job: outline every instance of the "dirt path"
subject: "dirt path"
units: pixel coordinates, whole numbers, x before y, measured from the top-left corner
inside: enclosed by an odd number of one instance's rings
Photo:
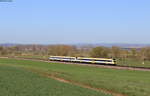
[[[60,82],[71,84],[82,87],[83,88],[91,89],[92,90],[102,92],[107,94],[111,94],[113,96],[128,96],[126,95],[119,93],[104,89],[100,88],[95,88],[91,86],[83,84],[73,81],[64,79],[64,78],[57,77],[57,73],[51,74],[37,70],[38,69],[24,68],[30,71],[34,72],[42,76],[50,78],[56,80]]]
[[[71,81],[60,78],[53,76],[46,76],[48,77],[61,82],[66,83],[67,83],[75,85],[85,88],[90,89],[96,91],[100,91],[104,93],[113,95],[114,96],[126,96],[126,95],[118,93],[111,91],[109,91],[104,89],[91,87],[91,86],[78,83]]]

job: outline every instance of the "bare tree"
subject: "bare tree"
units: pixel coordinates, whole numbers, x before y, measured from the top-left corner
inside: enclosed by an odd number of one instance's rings
[[[65,45],[52,45],[50,46],[49,47],[49,55],[60,56],[70,56],[74,55],[74,53],[76,50],[77,49],[73,46]]]
[[[96,57],[97,59],[97,57],[101,58],[105,58],[108,57],[109,53],[109,49],[105,47],[96,47],[92,49],[90,53],[91,58],[92,57]]]
[[[115,58],[120,58],[121,56],[121,51],[122,51],[120,47],[114,46],[112,46],[111,51],[112,57]]]

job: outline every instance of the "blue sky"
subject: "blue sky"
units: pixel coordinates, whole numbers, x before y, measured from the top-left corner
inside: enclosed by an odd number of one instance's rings
[[[99,43],[150,43],[150,0],[14,0],[13,2],[9,3],[0,2],[0,43],[13,43],[34,44],[32,43],[41,44],[62,44],[83,43],[92,43],[90,44]]]

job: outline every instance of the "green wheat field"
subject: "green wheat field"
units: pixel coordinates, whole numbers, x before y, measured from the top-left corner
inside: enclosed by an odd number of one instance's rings
[[[150,72],[146,71],[140,71],[124,70],[110,69],[93,67],[77,65],[73,65],[57,63],[50,63],[39,61],[22,60],[10,59],[0,59],[0,96],[111,96],[115,95],[120,94],[123,96],[149,96],[150,92],[150,85],[149,87],[150,81]],[[49,74],[50,76],[54,76],[68,81],[71,83],[60,82],[43,74]],[[86,88],[82,85],[89,86],[94,89]],[[97,90],[93,90],[95,89],[99,89]]]

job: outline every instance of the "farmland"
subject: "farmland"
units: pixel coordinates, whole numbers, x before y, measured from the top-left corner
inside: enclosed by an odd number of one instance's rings
[[[103,93],[95,91],[77,86],[71,84],[67,84],[60,82],[57,81],[49,78],[44,77],[29,71],[22,68],[18,68],[17,66],[7,66],[1,62],[0,69],[0,96],[109,96],[111,95],[106,95]]]
[[[23,60],[7,59],[0,59],[0,66],[7,66],[11,67],[16,68],[19,70],[24,69],[24,72],[27,70],[31,71],[36,70],[41,71],[39,72],[43,74],[47,73],[46,74],[54,75],[55,77],[64,79],[69,81],[73,83],[74,84],[78,83],[78,85],[84,85],[99,89],[102,91],[108,92],[114,94],[121,94],[129,96],[148,96],[150,93],[149,88],[150,90],[150,85],[149,87],[150,81],[150,72],[140,71],[123,70],[109,69],[92,67],[76,65],[69,65],[57,63],[51,63],[36,61]],[[93,96],[101,96],[98,94],[102,94],[101,92],[97,93],[89,90],[91,92],[87,93],[85,93],[89,91],[81,92],[78,93],[80,94],[82,93],[87,94],[92,93],[96,95],[92,95]],[[31,80],[30,82],[30,76],[28,79],[24,78],[25,82],[30,83],[31,81],[35,81],[34,82],[37,80]],[[68,86],[66,90],[72,90],[75,86],[72,85],[72,89],[70,88],[69,87],[70,85],[65,85],[65,84],[63,85]],[[50,79],[48,79],[47,82],[52,82],[50,81],[56,82],[58,82]],[[33,74],[38,72],[34,72],[32,74],[37,76],[39,75]],[[46,89],[44,90],[48,90],[50,88],[46,87]],[[39,83],[37,83],[37,86],[40,86]],[[86,96],[91,96],[91,95],[83,95]],[[45,84],[45,86],[49,85],[47,84]],[[37,87],[32,87],[33,89]],[[69,91],[67,92],[71,92],[73,91]],[[22,73],[24,73],[23,72],[19,72]],[[45,78],[43,77],[42,77],[43,79]],[[43,82],[42,79],[41,82]],[[68,95],[63,95],[66,96]],[[69,95],[72,96],[74,95]]]

